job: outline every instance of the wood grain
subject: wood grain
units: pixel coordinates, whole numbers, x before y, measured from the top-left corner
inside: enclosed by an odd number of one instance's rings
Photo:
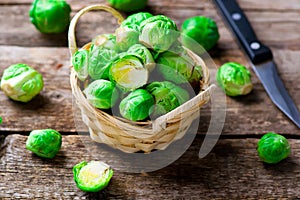
[[[221,139],[211,153],[202,160],[197,157],[202,138],[196,138],[193,144],[181,158],[169,166],[154,172],[143,174],[126,173],[116,170],[108,188],[98,193],[92,194],[81,192],[76,186],[73,180],[72,167],[83,160],[91,161],[93,152],[88,152],[78,136],[63,136],[63,148],[54,159],[50,160],[39,158],[24,148],[27,136],[15,135],[10,135],[2,139],[1,148],[0,179],[0,199],[14,198],[31,199],[196,199],[254,199],[281,198],[294,199],[300,197],[299,186],[300,144],[299,140],[289,140],[293,150],[290,157],[277,165],[265,165],[259,160],[256,150],[257,139]],[[110,156],[102,153],[103,157]]]

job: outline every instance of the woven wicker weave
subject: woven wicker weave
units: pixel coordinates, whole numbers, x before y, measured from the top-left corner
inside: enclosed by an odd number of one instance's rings
[[[161,150],[165,148],[174,141],[183,137],[193,121],[199,116],[200,107],[207,103],[209,99],[212,86],[209,85],[209,71],[202,59],[198,56],[189,50],[188,51],[189,54],[197,64],[201,65],[203,69],[203,78],[200,83],[201,89],[199,94],[182,105],[168,113],[152,121],[139,122],[135,122],[119,117],[113,116],[94,107],[89,103],[82,92],[76,73],[73,67],[71,69],[70,81],[72,89],[72,92],[81,111],[83,122],[88,126],[91,138],[95,141],[100,143],[104,143],[112,147],[128,153],[132,153],[140,151],[145,152],[149,152],[153,150]],[[109,6],[103,5],[94,5],[84,8],[75,15],[70,24],[68,37],[69,41],[69,49],[72,56],[77,50],[75,35],[75,29],[78,19],[85,13],[92,10],[104,10],[110,12],[117,18],[119,23],[120,23],[124,20],[121,14]],[[88,43],[85,47],[89,45]]]

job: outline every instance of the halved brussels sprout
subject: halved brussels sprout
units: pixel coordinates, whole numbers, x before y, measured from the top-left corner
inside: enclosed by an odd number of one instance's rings
[[[178,84],[191,82],[189,83],[199,82],[202,77],[202,67],[196,64],[192,58],[187,54],[186,50],[182,49],[181,53],[179,54],[168,51],[163,53],[158,56],[157,62],[157,66],[158,72],[160,72],[164,78],[166,80],[171,81]]]
[[[122,11],[128,12],[132,12],[141,10],[146,7],[148,0],[107,0],[110,5],[115,8]]]
[[[149,84],[146,88],[154,97],[155,101],[155,105],[153,113],[153,116],[158,116],[163,115],[167,113],[176,108],[184,103],[189,100],[189,93],[184,89],[172,83],[167,81],[162,81],[164,82],[153,82]]]
[[[84,49],[79,49],[72,57],[72,64],[74,68],[77,73],[78,78],[82,81],[83,81],[88,77],[88,73],[89,55],[89,51]]]
[[[39,94],[42,89],[43,89],[43,84],[44,86],[42,75],[35,70],[29,66],[25,64],[14,64],[5,69],[4,72],[3,76],[1,80],[1,88],[7,96],[16,101],[27,102],[29,101],[38,94]]]
[[[208,51],[209,50],[216,44],[220,36],[219,34],[217,25],[214,20],[208,17],[202,16],[197,16],[186,19],[183,23],[182,26],[182,43],[190,49],[193,50],[193,42],[190,40],[192,39],[199,43],[199,44],[203,46],[204,49]]]
[[[123,26],[125,27],[121,27],[117,28],[115,33],[116,35],[116,44],[119,51],[123,52],[128,50],[128,48],[135,44],[138,44],[139,42],[139,37],[140,33],[134,28],[129,26]]]
[[[73,167],[73,170],[74,180],[78,188],[85,192],[97,192],[105,188],[109,183],[113,175],[113,170],[109,168],[111,167],[103,162],[97,161],[92,161],[88,162],[84,161],[77,164]]]
[[[112,63],[110,67],[110,80],[114,82],[122,89],[126,91],[132,91],[138,88],[143,86],[147,83],[149,75],[148,71],[137,57],[130,55],[124,55],[126,56],[121,57]]]
[[[35,25],[35,26],[40,32],[45,33],[61,33],[67,30],[68,27],[70,22],[70,15],[71,9],[69,4],[64,0],[34,0],[31,6],[31,8],[29,14],[31,23]]]
[[[253,85],[251,82],[251,74],[249,70],[244,66],[238,63],[230,62],[229,62],[223,65],[218,69],[216,77],[218,83],[228,96],[232,96],[245,95],[251,92],[253,87]]]
[[[93,45],[91,48],[89,56],[89,58],[88,73],[92,79],[96,80],[99,79],[108,79],[109,77],[109,66],[112,61],[118,56],[117,52],[113,50],[104,48],[100,46]]]
[[[37,155],[41,157],[48,158],[54,158],[57,153],[60,150],[62,142],[62,137],[60,133],[55,130],[51,129],[45,129],[43,130],[33,130],[28,137],[26,143],[26,148],[31,151]]]
[[[179,33],[176,25],[174,21],[173,21],[169,18],[163,15],[156,15],[145,20],[141,23],[140,28],[141,34],[139,38],[140,43],[141,43],[150,48],[155,50],[157,52],[162,52],[168,50],[172,44],[176,41],[180,34]]]
[[[277,163],[286,158],[289,156],[291,151],[289,143],[285,137],[279,134],[277,134],[273,132],[270,132],[266,134],[259,140],[257,148],[258,154],[261,160],[267,163],[273,164]]]
[[[129,16],[121,23],[121,27],[125,27],[128,26],[135,29],[136,31],[140,31],[140,28],[139,28],[142,22],[147,19],[153,16],[153,15],[147,12],[138,12],[140,13],[136,13]]]
[[[92,44],[96,46],[103,47],[103,48],[117,51],[118,50],[116,46],[116,36],[113,34],[102,34],[97,36],[92,40]]]
[[[125,118],[133,121],[137,121],[146,119],[151,113],[151,108],[153,107],[154,103],[154,99],[152,95],[146,90],[142,89],[137,89],[132,92],[120,102],[119,108],[120,110],[120,114]]]
[[[128,49],[127,54],[133,55],[139,58],[145,66],[150,72],[154,69],[155,65],[156,65],[152,55],[150,51],[144,46],[140,44],[135,44]]]
[[[86,96],[87,99],[94,107],[102,109],[108,109],[112,107],[116,102],[119,96],[118,92],[115,86],[111,81],[100,79],[101,80],[96,80],[89,84],[87,88],[85,88],[83,92]]]

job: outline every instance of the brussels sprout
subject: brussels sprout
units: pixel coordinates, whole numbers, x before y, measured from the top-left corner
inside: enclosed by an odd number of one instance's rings
[[[34,0],[31,6],[31,8],[29,14],[31,23],[35,25],[35,26],[40,32],[45,33],[61,33],[67,30],[68,27],[70,22],[70,15],[71,9],[69,5],[63,0]]]
[[[88,75],[89,51],[84,49],[79,49],[72,57],[72,64],[74,68],[77,73],[78,78],[83,81],[88,77]]]
[[[181,53],[179,54],[174,53],[169,51],[160,54],[157,60],[157,66],[158,72],[160,72],[164,78],[166,80],[171,81],[178,84],[190,82],[190,83],[195,82],[199,82],[202,77],[202,67],[196,64],[191,57],[187,54],[186,50],[182,49]]]
[[[53,158],[57,153],[60,150],[62,142],[62,137],[60,133],[55,130],[51,129],[46,129],[42,130],[33,130],[28,137],[27,141],[26,142],[26,148],[31,151],[37,155],[41,157],[48,158]]]
[[[74,180],[78,188],[85,192],[97,192],[105,188],[109,183],[113,175],[113,170],[109,168],[111,167],[103,162],[97,161],[92,161],[88,162],[84,161],[77,164],[73,167],[73,170]]]
[[[102,34],[97,36],[93,39],[92,44],[95,44],[93,45],[98,46],[103,47],[103,48],[117,51],[116,42],[116,36],[113,34]]]
[[[148,0],[107,0],[110,5],[115,8],[122,11],[128,12],[132,12],[141,10],[146,7]]]
[[[140,28],[139,28],[142,22],[147,19],[151,17],[153,17],[153,15],[147,12],[138,12],[140,13],[136,13],[129,16],[121,23],[121,27],[125,27],[128,26],[136,30],[136,31],[140,31]]]
[[[7,96],[16,101],[24,102],[28,102],[29,101],[38,94],[40,93],[40,92],[43,88],[43,80],[42,75],[35,70],[29,66],[25,64],[15,64],[10,66],[4,71],[4,73],[1,82],[1,88]]]
[[[85,88],[83,92],[86,96],[87,99],[94,107],[102,109],[108,109],[112,107],[115,104],[117,100],[119,95],[117,90],[116,90],[115,86],[116,85],[111,82],[110,81],[101,79],[102,80],[96,80],[89,84],[87,88]]]
[[[128,50],[128,48],[135,44],[139,43],[139,37],[140,33],[133,27],[127,26],[123,26],[125,27],[121,27],[117,28],[115,33],[116,35],[116,44],[119,51],[123,52]]]
[[[3,120],[1,116],[0,117],[0,124],[2,124]]]
[[[130,55],[126,55],[122,57],[121,57],[112,63],[111,62],[110,70],[109,75],[110,73],[110,80],[114,82],[122,89],[126,91],[133,91],[133,90],[143,86],[147,83],[149,75],[148,71],[137,57]]]
[[[154,103],[154,99],[152,95],[146,90],[142,89],[137,89],[132,92],[126,97],[121,101],[119,107],[121,115],[125,118],[133,121],[137,121],[146,119],[151,113],[151,108],[153,107]]]
[[[140,26],[141,34],[139,38],[140,43],[141,43],[148,47],[153,49],[157,52],[162,52],[168,50],[172,44],[176,41],[179,36],[179,33],[176,25],[174,21],[173,21],[169,18],[163,15],[158,15],[151,17],[143,21]]]
[[[96,80],[99,79],[108,79],[109,75],[109,68],[110,64],[117,56],[118,55],[116,51],[104,48],[100,46],[93,45],[91,48],[89,57],[88,72],[91,78]]]
[[[205,50],[210,50],[217,42],[220,36],[219,34],[217,25],[214,20],[208,17],[202,16],[197,16],[186,19],[183,23],[182,26],[182,43],[190,49],[193,50],[193,42],[190,40],[192,39],[199,43],[201,45],[202,45]]]
[[[155,107],[153,113],[154,116],[157,116],[165,114],[170,111],[181,105],[185,102],[189,100],[189,94],[187,91],[180,87],[172,83],[167,81],[162,81],[164,82],[153,82],[149,84],[146,88],[154,97],[155,101]]]
[[[277,134],[273,132],[270,132],[266,134],[258,141],[257,148],[258,154],[261,160],[267,163],[273,164],[277,163],[286,158],[289,156],[291,151],[289,143],[285,137],[279,134]]]
[[[219,69],[218,69],[216,77],[218,83],[228,96],[232,96],[245,95],[251,92],[253,87],[252,83],[251,82],[251,74],[249,70],[244,66],[238,63],[230,62],[223,64]]]
[[[140,44],[135,44],[128,49],[127,54],[133,55],[140,59],[145,66],[149,71],[152,71],[156,65],[152,55],[150,51],[144,46]]]

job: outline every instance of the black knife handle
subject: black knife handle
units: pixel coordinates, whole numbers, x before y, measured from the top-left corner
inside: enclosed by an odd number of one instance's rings
[[[272,53],[270,49],[259,41],[253,29],[246,16],[235,0],[215,0],[216,4],[221,12],[225,18],[241,44],[253,64],[260,63],[272,59]]]

